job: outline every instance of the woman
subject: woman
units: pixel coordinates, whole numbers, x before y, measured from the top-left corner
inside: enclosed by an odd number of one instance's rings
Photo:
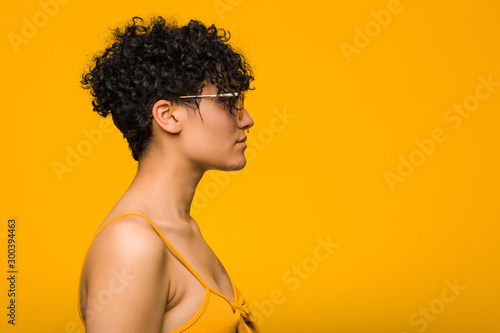
[[[252,71],[242,55],[237,53],[227,44],[230,34],[224,30],[193,21],[183,27],[168,23],[161,17],[153,18],[147,26],[141,18],[134,17],[124,29],[115,28],[113,43],[100,55],[94,57],[94,65],[82,77],[83,87],[92,90],[94,110],[105,117],[110,113],[114,123],[127,140],[134,159],[139,162],[136,176],[129,187],[98,228],[86,254],[81,274],[78,307],[82,321],[88,333],[201,332],[258,332],[255,318],[239,290],[235,287],[221,263],[204,239],[196,222],[190,215],[190,207],[197,185],[207,170],[241,170],[245,165],[246,131],[254,124],[243,104],[243,96],[253,80]]]

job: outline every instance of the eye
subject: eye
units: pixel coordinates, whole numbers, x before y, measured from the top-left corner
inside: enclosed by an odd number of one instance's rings
[[[220,103],[225,110],[229,110],[232,114],[235,114],[233,108],[230,106],[233,106],[235,101],[235,98],[233,97],[217,97],[218,102]]]
[[[231,100],[233,100],[229,97],[217,97],[217,99],[220,103],[224,105],[229,106],[231,105]]]

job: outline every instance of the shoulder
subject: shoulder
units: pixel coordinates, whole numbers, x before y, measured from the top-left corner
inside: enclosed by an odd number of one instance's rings
[[[128,215],[106,223],[100,229],[94,239],[89,250],[87,259],[92,262],[96,260],[96,264],[105,264],[112,260],[123,264],[138,261],[149,263],[157,262],[166,259],[166,255],[165,246],[161,238],[152,227],[146,219],[136,215]]]
[[[85,313],[87,328],[100,331],[114,332],[126,322],[132,327],[141,327],[153,330],[160,327],[168,292],[167,274],[165,269],[167,254],[163,241],[147,221],[138,216],[131,215],[118,218],[108,223],[99,231],[91,245],[86,261],[88,300],[86,306]],[[149,317],[152,321],[144,320]]]

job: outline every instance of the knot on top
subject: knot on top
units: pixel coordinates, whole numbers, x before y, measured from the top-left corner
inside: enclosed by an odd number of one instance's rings
[[[255,315],[252,313],[248,304],[244,304],[238,305],[233,306],[233,313],[239,312],[240,316],[240,320],[237,327],[237,333],[249,333],[258,332]]]
[[[245,322],[250,319],[250,316],[253,315],[248,305],[246,304],[242,305],[237,305],[233,306],[233,312],[239,311],[241,316]]]

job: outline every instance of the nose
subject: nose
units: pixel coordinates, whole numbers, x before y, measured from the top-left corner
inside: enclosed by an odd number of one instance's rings
[[[251,128],[254,124],[253,118],[250,116],[246,108],[243,108],[243,116],[241,120],[240,121],[239,126],[245,129],[247,129]]]

